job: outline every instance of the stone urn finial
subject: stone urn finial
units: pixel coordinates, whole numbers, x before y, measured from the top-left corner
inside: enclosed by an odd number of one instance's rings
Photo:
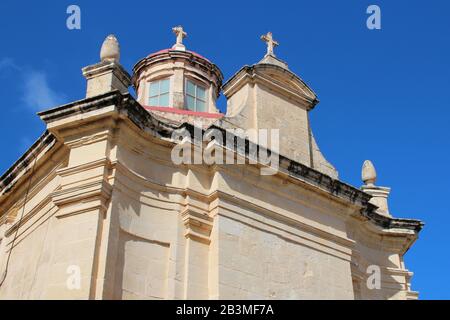
[[[372,186],[375,184],[377,176],[376,171],[374,166],[370,160],[365,160],[367,161],[364,161],[362,169],[362,179],[365,184],[365,185]]]
[[[101,48],[100,55],[101,61],[110,61],[117,62],[118,64],[120,57],[120,48],[119,43],[117,39],[114,35],[110,34],[112,35],[107,36],[103,43]]]

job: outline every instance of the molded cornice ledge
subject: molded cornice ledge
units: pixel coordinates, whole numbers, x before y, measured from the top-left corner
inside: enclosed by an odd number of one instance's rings
[[[52,109],[37,113],[43,121],[47,124],[47,130],[60,139],[64,139],[62,132],[72,128],[79,128],[80,124],[96,121],[102,118],[118,119],[119,117],[130,120],[141,129],[161,137],[169,137],[174,127],[155,118],[140,105],[129,93],[123,94],[116,90],[110,92],[81,100]]]
[[[111,168],[111,164],[107,157],[99,160],[90,162],[80,165],[59,169],[57,173],[61,176],[62,180],[61,185],[61,189],[55,190],[51,195],[54,204],[61,209],[56,216],[61,217],[92,211],[97,209],[105,213],[107,209],[107,204],[110,199],[112,192],[112,186],[109,184],[104,175],[98,175],[99,171],[106,172]],[[73,177],[79,177],[83,172],[82,179]]]
[[[412,231],[416,237],[419,232],[423,228],[424,224],[421,220],[393,218],[383,215],[376,212],[378,208],[369,202],[372,196],[356,188],[337,179],[331,177],[303,164],[299,163],[281,155],[278,155],[279,159],[279,163],[278,174],[288,176],[302,183],[309,188],[315,188],[339,201],[352,204],[360,208],[360,215],[376,226],[377,232],[387,235],[391,235],[397,231]],[[234,149],[240,157],[251,158],[250,150],[261,150],[265,153],[265,149],[258,145],[256,146],[250,141],[246,139],[244,148],[240,148],[235,141]],[[221,131],[223,137],[231,134],[224,128],[214,125],[208,129],[215,129]],[[193,132],[194,132],[193,126],[189,124],[184,124],[185,128],[190,132],[194,142]],[[225,143],[217,139],[214,141],[225,148]],[[271,149],[267,153],[272,154]]]
[[[169,140],[173,131],[182,127],[189,131],[194,142],[194,128],[191,124],[185,123],[180,126],[164,122],[155,118],[140,105],[129,93],[123,94],[117,90],[108,93],[85,99],[53,109],[38,113],[42,120],[46,122],[49,131],[58,136],[61,129],[72,126],[77,128],[82,122],[95,121],[103,117],[113,117],[131,121],[139,128],[153,136]],[[376,212],[377,207],[369,203],[370,195],[358,189],[311,168],[280,155],[280,163],[279,174],[287,175],[310,187],[318,188],[328,195],[336,198],[336,200],[351,203],[361,208],[360,212],[361,216],[380,228],[380,232],[384,230],[411,230],[416,234],[421,230],[424,224],[419,220],[391,218],[381,215]],[[250,158],[249,148],[251,141],[245,140],[245,149],[236,148],[238,155]],[[225,137],[225,129],[217,126],[212,127],[221,131]]]
[[[30,173],[35,159],[39,162],[45,155],[57,142],[54,136],[49,132],[45,131],[31,147],[0,177],[0,198],[11,190],[18,180],[23,177]]]
[[[268,87],[275,91],[280,93],[285,96],[289,96],[292,100],[306,107],[308,111],[313,109],[319,102],[315,93],[302,79],[292,72],[279,66],[271,64],[257,64],[250,66],[244,66],[229,79],[222,87],[223,92],[226,97],[229,98],[242,88],[246,83],[259,83]],[[277,77],[273,78],[275,74]]]
[[[72,188],[58,190],[52,193],[52,199],[55,204],[61,210],[57,213],[56,217],[60,218],[88,212],[95,212],[95,210],[99,210],[101,212],[106,213],[107,209],[107,204],[111,196],[112,188],[110,184],[104,180],[99,180]]]

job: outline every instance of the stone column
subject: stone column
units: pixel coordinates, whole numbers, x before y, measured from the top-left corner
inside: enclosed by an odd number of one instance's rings
[[[115,122],[110,118],[106,117],[95,121],[88,121],[75,124],[72,119],[61,120],[58,127],[49,126],[49,130],[60,138],[69,150],[69,157],[67,166],[56,171],[60,178],[60,187],[51,194],[52,201],[58,208],[54,225],[57,241],[54,246],[57,253],[52,264],[50,272],[54,276],[49,282],[49,288],[45,294],[44,299],[103,299],[103,290],[105,278],[105,265],[110,217],[109,213],[112,188],[110,180],[111,168],[111,159],[114,155],[113,133]],[[66,281],[72,273],[80,277],[80,288],[69,288]]]
[[[213,219],[208,215],[208,211],[199,208],[197,200],[187,197],[187,204],[181,214],[182,220],[186,229],[184,234],[186,239],[185,252],[184,299],[209,299],[209,254],[210,236],[213,224]],[[191,202],[197,203],[194,206]]]
[[[184,109],[185,103],[184,98],[185,100],[185,94],[184,90],[185,85],[184,68],[183,62],[178,62],[174,63],[176,64],[177,68],[174,69],[173,77],[173,80],[171,84],[172,104],[173,107],[179,109]]]
[[[107,281],[106,268],[106,261],[110,220],[110,201],[112,193],[111,176],[112,166],[111,161],[115,161],[114,131],[117,125],[115,118],[98,106],[102,99],[97,100],[93,97],[116,90],[126,93],[131,79],[119,63],[119,52],[117,40],[109,35],[103,44],[101,52],[101,62],[83,69],[83,73],[87,80],[87,98],[81,104],[92,104],[90,112],[85,112],[82,117],[76,114],[76,108],[70,110],[75,114],[40,115],[47,124],[47,129],[70,150],[67,167],[59,169],[57,173],[60,178],[60,187],[51,194],[51,199],[58,209],[55,215],[56,221],[54,225],[57,241],[54,246],[56,254],[50,270],[51,277],[43,298],[48,299],[104,299],[104,288]],[[67,281],[70,276],[80,277],[80,288],[70,288]],[[113,105],[115,100],[111,99]]]

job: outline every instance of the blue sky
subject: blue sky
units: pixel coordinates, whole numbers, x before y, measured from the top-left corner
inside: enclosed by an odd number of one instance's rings
[[[321,102],[311,113],[312,126],[322,152],[338,169],[342,180],[359,187],[361,165],[365,159],[371,159],[377,168],[380,185],[391,187],[390,208],[394,216],[421,219],[427,223],[419,239],[406,256],[406,266],[414,272],[413,289],[420,291],[420,298],[427,299],[450,298],[450,280],[447,274],[450,269],[450,206],[445,202],[449,196],[450,128],[450,2],[445,0],[423,1],[400,0],[390,1],[373,0],[335,1],[330,0],[300,1],[179,1],[21,1],[1,0],[0,5],[0,85],[1,107],[0,171],[4,172],[32,143],[46,129],[35,112],[84,97],[86,83],[79,69],[99,61],[99,49],[105,36],[115,33],[121,44],[122,63],[129,72],[136,61],[150,53],[170,46],[175,42],[170,28],[181,23],[189,34],[185,42],[188,48],[205,56],[218,65],[227,79],[242,66],[259,61],[266,51],[259,35],[271,30],[280,44],[275,53],[316,92]],[[380,5],[382,15],[381,30],[369,30],[366,26],[366,8],[372,4]],[[66,25],[66,9],[71,3],[81,7],[81,30],[67,30]]]

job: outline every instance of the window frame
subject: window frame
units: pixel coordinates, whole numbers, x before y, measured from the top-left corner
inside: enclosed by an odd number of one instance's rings
[[[206,86],[202,83],[198,81],[194,80],[190,78],[186,78],[185,81],[185,90],[184,94],[185,98],[185,108],[186,110],[190,110],[196,112],[208,112],[208,87]],[[189,82],[194,85],[195,96],[191,95],[193,94],[188,93],[188,84]],[[188,97],[193,98],[194,100],[194,109],[190,109],[188,106]],[[198,89],[199,87],[204,90],[204,98],[200,98],[198,95]],[[204,109],[200,111],[198,110],[197,103],[199,101],[204,103]]]
[[[170,77],[165,77],[163,78],[156,79],[147,82],[147,103],[150,107],[151,106],[170,107],[170,90],[171,84]],[[161,83],[164,81],[168,81],[168,88],[166,92],[161,92]],[[153,95],[151,95],[151,88],[152,84],[156,84],[157,83],[158,85],[157,94]],[[168,99],[167,101],[167,105],[163,105],[161,102],[161,96],[165,96],[166,94]],[[157,102],[159,102],[155,105],[150,103],[151,98],[157,98]]]

